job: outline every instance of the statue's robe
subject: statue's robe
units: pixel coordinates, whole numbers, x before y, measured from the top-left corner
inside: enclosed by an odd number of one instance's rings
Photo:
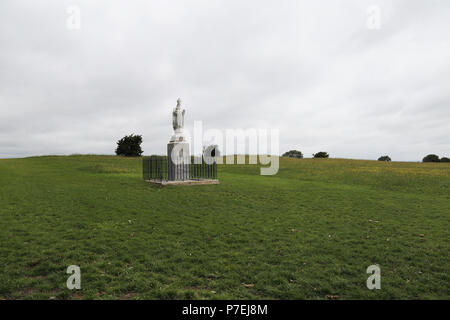
[[[181,111],[181,109],[175,109],[173,113],[173,126],[174,130],[182,129],[184,125],[184,118],[185,110]]]

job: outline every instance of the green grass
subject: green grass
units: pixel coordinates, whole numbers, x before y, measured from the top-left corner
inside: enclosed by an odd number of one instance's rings
[[[330,159],[281,159],[279,173],[274,176],[260,176],[257,165],[223,165],[219,167],[220,185],[157,187],[144,182],[141,177],[141,159],[106,156],[87,156],[75,155],[0,160],[0,299],[15,299],[173,299],[326,299],[326,295],[337,295],[341,299],[450,299],[449,275],[450,163],[385,163],[373,161]],[[367,290],[365,268],[376,263],[381,267],[381,290]],[[67,290],[68,265],[80,265],[82,275],[81,290]]]

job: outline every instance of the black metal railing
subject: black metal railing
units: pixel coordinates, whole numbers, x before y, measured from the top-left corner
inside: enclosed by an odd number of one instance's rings
[[[191,180],[212,179],[217,179],[217,165],[215,162],[211,164],[208,164],[204,162],[198,163],[200,164],[192,163],[190,165],[189,172],[189,176]]]
[[[177,164],[169,163],[167,157],[163,156],[152,156],[143,158],[143,180],[192,180],[213,179],[217,179],[217,165],[215,162],[211,164],[205,163],[202,159],[191,157],[190,163],[181,162]]]
[[[167,158],[160,156],[152,156],[148,157],[143,157],[143,178],[146,180],[168,180],[168,173]]]

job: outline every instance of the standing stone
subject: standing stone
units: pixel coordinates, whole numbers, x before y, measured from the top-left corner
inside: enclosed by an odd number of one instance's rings
[[[185,110],[181,110],[181,99],[177,99],[177,107],[173,110],[173,117],[172,121],[174,132],[167,146],[168,162],[168,180],[172,181],[189,180],[189,166],[190,160],[189,145],[184,136],[184,120]]]

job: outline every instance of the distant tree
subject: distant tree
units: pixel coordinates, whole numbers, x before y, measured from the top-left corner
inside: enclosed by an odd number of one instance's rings
[[[423,158],[423,162],[440,162],[439,158],[440,157],[434,154],[431,154],[427,155],[427,156]]]
[[[281,156],[285,157],[298,158],[303,158],[303,155],[301,151],[295,150],[291,150],[287,152],[286,152]]]
[[[383,156],[382,156],[378,158],[378,161],[382,161],[389,162],[391,161],[391,158],[387,155]]]
[[[322,152],[320,152],[313,154],[313,157],[316,158],[329,158],[329,154],[326,152],[320,151]]]
[[[141,148],[142,139],[142,135],[136,135],[133,134],[126,136],[121,139],[117,142],[117,147],[115,151],[116,155],[129,156],[140,156],[143,152]]]
[[[440,160],[440,162],[450,162],[450,158],[444,157],[443,156]]]

